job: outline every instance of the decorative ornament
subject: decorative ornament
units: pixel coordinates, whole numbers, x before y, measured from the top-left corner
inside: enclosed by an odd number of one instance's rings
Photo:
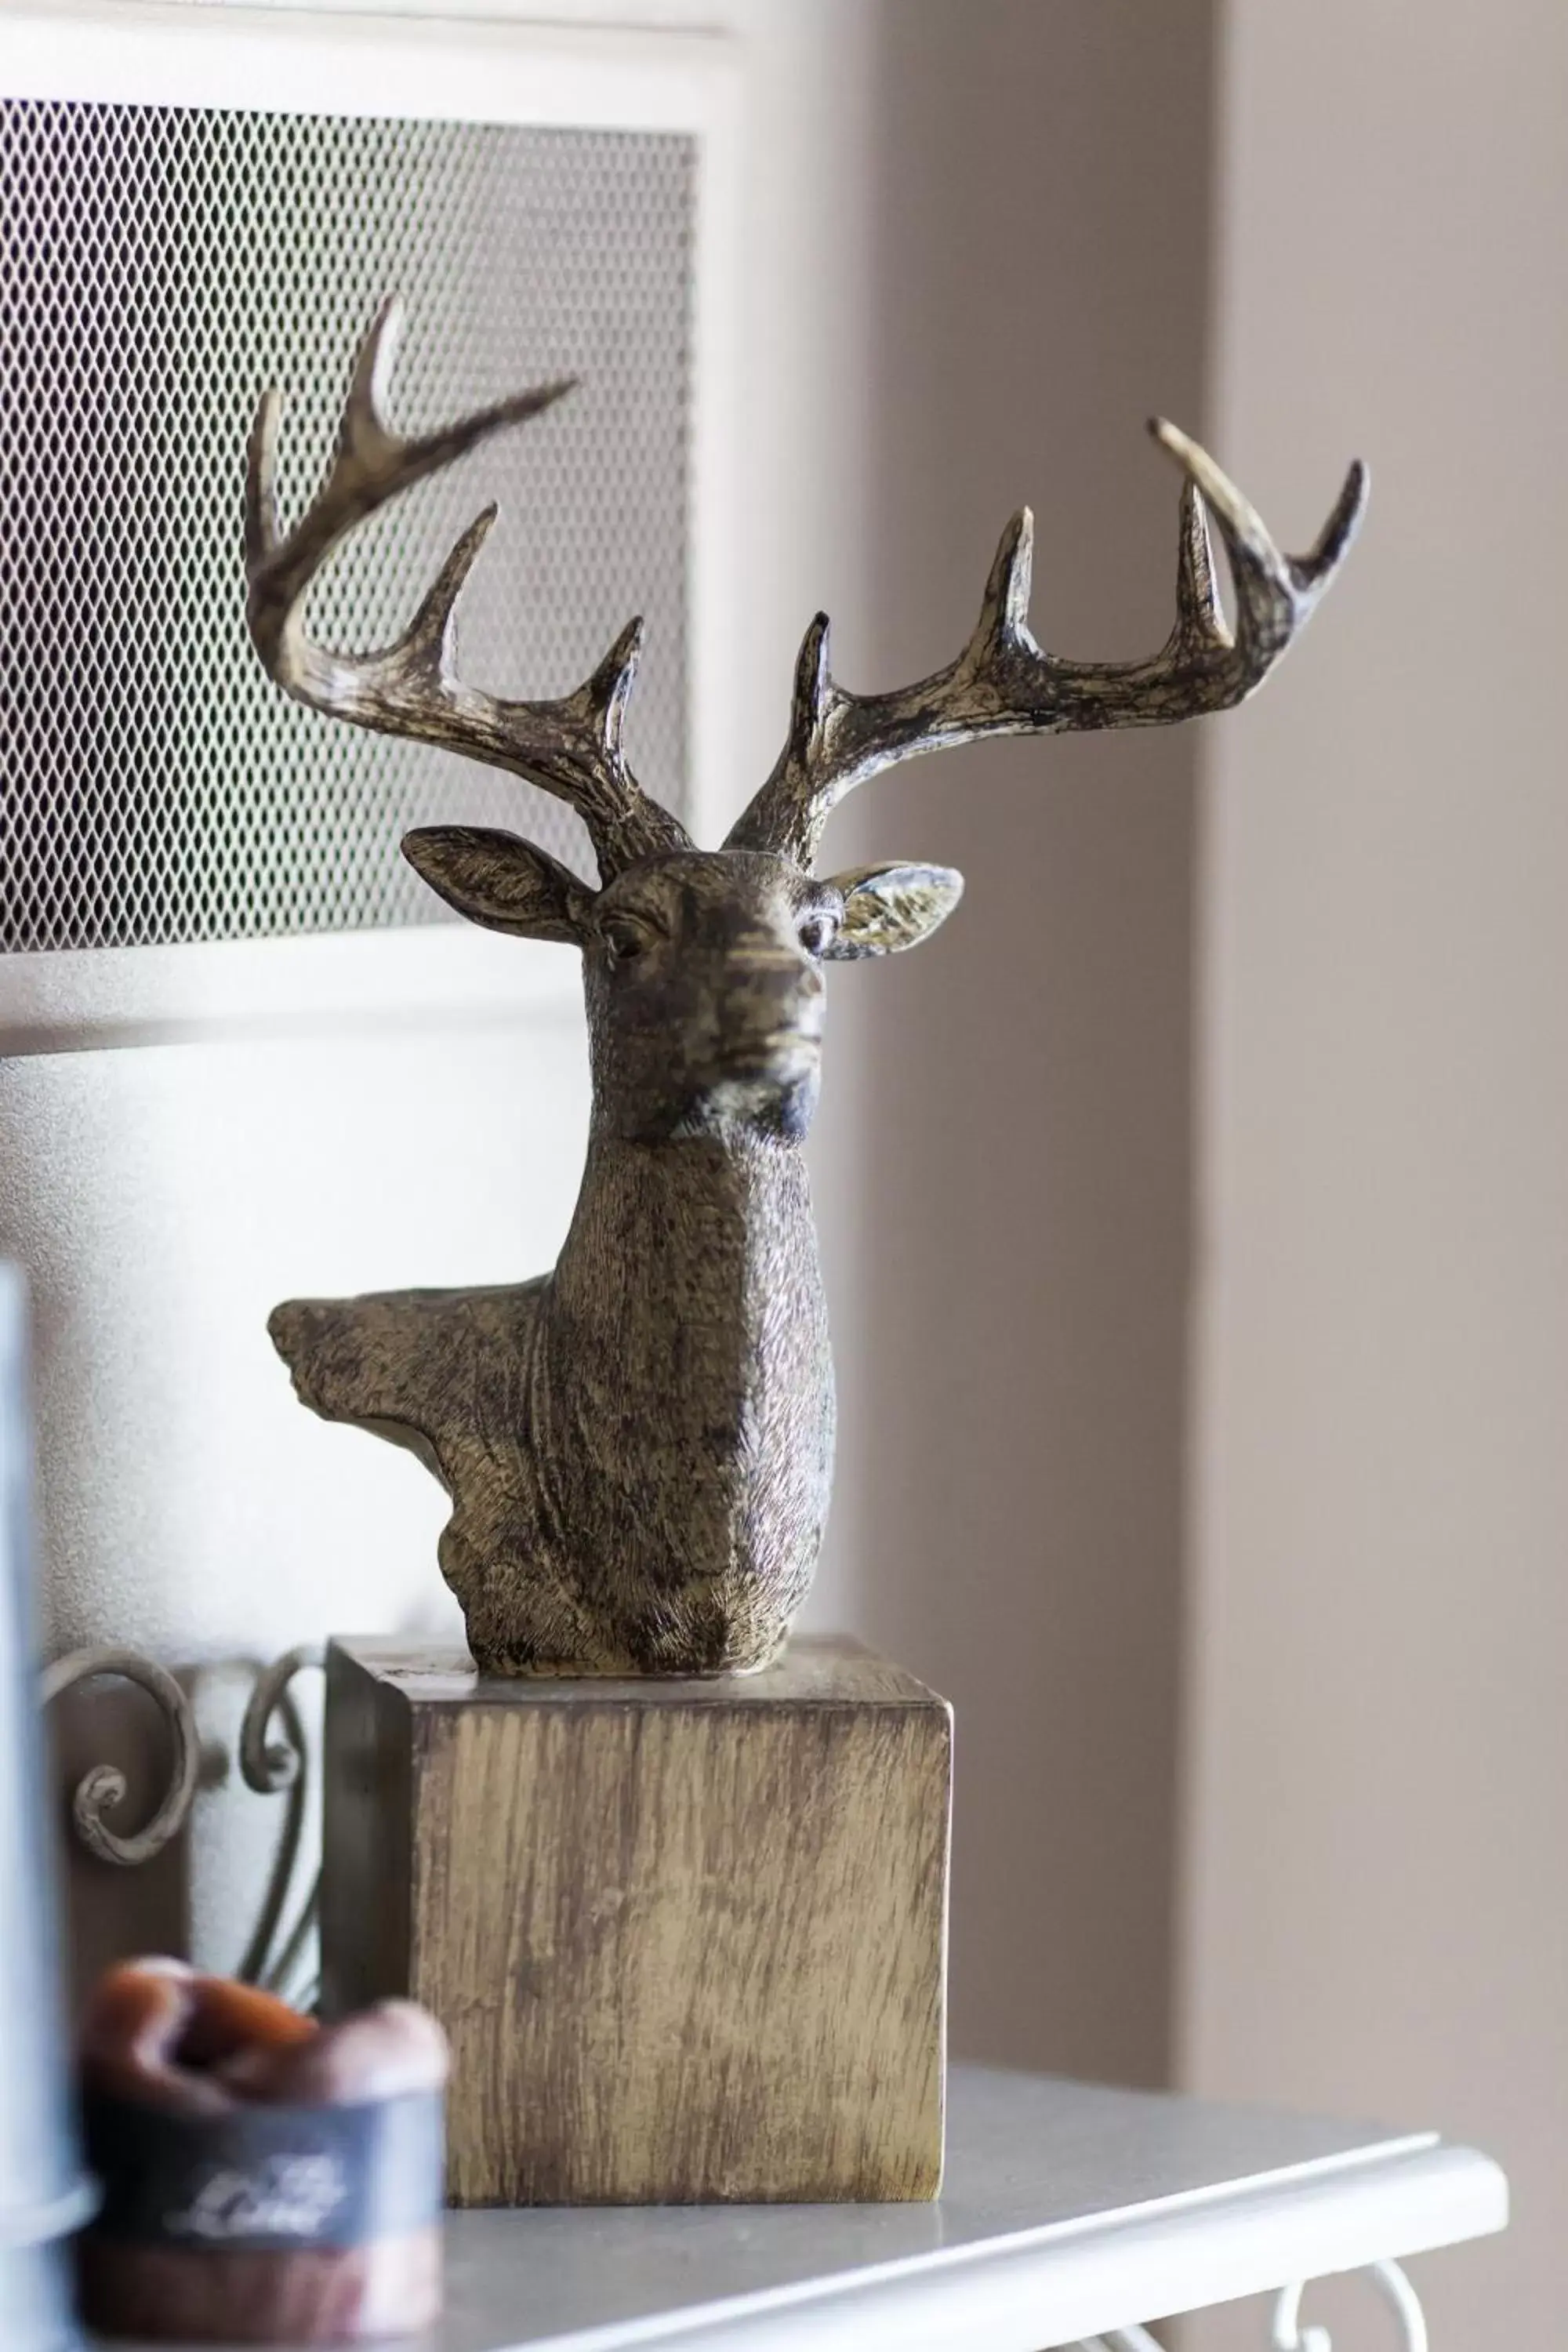
[[[1004,532],[973,636],[952,664],[915,686],[862,697],[831,677],[826,615],[812,622],[797,664],[788,738],[773,771],[717,851],[704,851],[635,780],[621,737],[642,637],[634,620],[583,686],[557,701],[507,701],[464,682],[457,660],[457,600],[497,513],[489,507],[459,540],[403,636],[370,655],[333,652],[310,638],[303,606],[321,565],[353,526],[498,430],[541,414],[572,388],[551,382],[422,438],[403,438],[385,420],[397,306],[384,306],[360,351],[327,479],[300,521],[282,532],[274,497],[279,395],[264,395],[249,449],[246,540],[250,635],[270,677],[298,701],[353,724],[439,746],[525,778],[577,811],[598,860],[596,887],[511,833],[459,824],[414,830],[402,846],[421,877],[462,915],[492,929],[576,946],[584,959],[594,1097],[587,1161],[574,1221],[554,1271],[518,1286],[289,1302],[269,1326],[306,1404],[414,1447],[452,1496],[439,1555],[480,1668],[500,1673],[701,1675],[763,1666],[783,1643],[816,1568],[830,1489],[835,1402],[826,1316],[802,1147],[817,1097],[826,967],[917,946],[953,910],[963,882],[951,869],[905,859],[817,877],[813,869],[826,815],[848,791],[896,761],[984,738],[1164,724],[1235,706],[1264,681],[1334,577],[1362,515],[1366,477],[1355,465],[1311,553],[1282,556],[1256,512],[1201,447],[1163,421],[1151,429],[1184,471],[1175,626],[1160,654],[1133,663],[1070,662],[1041,649],[1027,626],[1033,522],[1025,509]],[[1237,614],[1227,625],[1212,569],[1209,511],[1229,555]]]

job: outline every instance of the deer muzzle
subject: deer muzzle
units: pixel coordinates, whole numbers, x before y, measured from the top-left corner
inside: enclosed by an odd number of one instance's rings
[[[729,960],[716,1028],[717,1057],[726,1071],[777,1069],[781,1076],[806,1063],[814,1063],[821,1048],[826,995],[821,974],[795,952],[752,949]]]

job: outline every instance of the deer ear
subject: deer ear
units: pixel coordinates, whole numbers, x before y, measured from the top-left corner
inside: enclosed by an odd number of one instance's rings
[[[586,935],[586,915],[593,893],[570,870],[536,846],[510,833],[497,829],[454,825],[416,829],[403,838],[403,853],[426,882],[463,916],[485,927],[520,936],[581,945]]]
[[[956,906],[963,889],[963,877],[952,869],[930,865],[897,863],[854,868],[832,877],[830,886],[842,893],[845,908],[843,921],[825,954],[831,959],[847,960],[900,951],[920,943],[937,929]]]

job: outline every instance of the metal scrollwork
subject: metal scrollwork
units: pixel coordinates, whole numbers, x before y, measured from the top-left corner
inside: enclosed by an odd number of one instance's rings
[[[322,1667],[324,1656],[319,1644],[300,1644],[287,1652],[258,1675],[242,1719],[239,1745],[239,1764],[246,1784],[258,1794],[275,1794],[293,1790],[302,1779],[306,1759],[301,1727],[288,1694],[294,1677],[304,1669]],[[268,1746],[268,1735],[275,1714],[281,1717],[285,1744]]]
[[[240,1775],[252,1791],[286,1800],[281,1828],[258,1918],[237,1973],[241,1979],[309,2005],[314,1994],[310,1952],[319,1904],[319,1878],[287,1927],[284,1918],[299,1863],[307,1811],[307,1741],[290,1686],[298,1674],[325,1664],[320,1645],[300,1643],[258,1673],[246,1706],[237,1742]],[[185,1828],[202,1777],[203,1755],[192,1699],[173,1673],[128,1646],[100,1645],[72,1652],[44,1670],[39,1696],[45,1708],[70,1689],[101,1676],[135,1684],[155,1702],[168,1727],[172,1748],[169,1780],[153,1816],[135,1833],[120,1834],[104,1819],[128,1793],[125,1774],[108,1762],[91,1767],[74,1787],[70,1811],[79,1842],[98,1859],[119,1867],[135,1867],[153,1859]]]
[[[1076,2352],[1161,2352],[1161,2348],[1153,2336],[1142,2326],[1131,2326],[1111,2330],[1103,2335],[1081,2340]]]
[[[1428,2352],[1427,2331],[1418,2298],[1402,2269],[1394,2262],[1384,2261],[1368,2265],[1362,2274],[1374,2281],[1400,2322],[1404,2332],[1405,2352]],[[1301,2326],[1300,2315],[1306,2283],[1298,2283],[1282,2291],[1275,2309],[1271,2339],[1272,2352],[1332,2352],[1329,2332],[1321,2326]]]
[[[131,1681],[156,1703],[168,1727],[172,1747],[171,1771],[165,1792],[152,1819],[139,1832],[122,1836],[110,1828],[103,1816],[121,1804],[128,1790],[124,1774],[111,1764],[94,1765],[78,1783],[72,1797],[72,1816],[79,1840],[99,1860],[125,1868],[143,1864],[161,1852],[184,1827],[196,1792],[201,1765],[200,1745],[190,1698],[172,1674],[132,1649],[107,1644],[72,1652],[44,1671],[40,1696],[46,1707],[66,1691],[98,1676]]]
[[[1374,2282],[1402,2325],[1405,2352],[1428,2352],[1427,2332],[1418,2299],[1405,2274],[1396,2263],[1384,2261],[1367,2265],[1362,2274]],[[1281,2291],[1275,2307],[1270,2339],[1271,2352],[1333,2352],[1329,2331],[1320,2325],[1302,2325],[1300,2310],[1310,2283],[1299,2282]],[[1142,2326],[1130,2326],[1081,2340],[1075,2352],[1161,2352],[1155,2338]]]
[[[286,1653],[258,1676],[245,1711],[239,1736],[239,1765],[244,1782],[258,1794],[286,1796],[287,1808],[279,1846],[258,1923],[237,1972],[243,1979],[288,1997],[300,1990],[298,1981],[319,1906],[319,1876],[290,1927],[284,1933],[282,1915],[295,1874],[305,1816],[307,1748],[303,1729],[289,1688],[299,1673],[324,1666],[321,1646],[302,1643]],[[275,1723],[283,1737],[270,1745],[268,1736]]]

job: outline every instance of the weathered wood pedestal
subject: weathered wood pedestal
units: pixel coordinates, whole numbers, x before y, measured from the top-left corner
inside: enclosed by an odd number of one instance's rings
[[[452,2038],[447,2192],[457,2205],[929,2200],[941,2179],[951,1727],[948,1706],[910,1676],[847,1641],[797,1639],[779,1664],[753,1676],[696,1682],[481,1678],[462,1651],[365,1639],[333,1643],[329,1666],[322,1955],[327,2014],[395,1993],[430,2007]]]

